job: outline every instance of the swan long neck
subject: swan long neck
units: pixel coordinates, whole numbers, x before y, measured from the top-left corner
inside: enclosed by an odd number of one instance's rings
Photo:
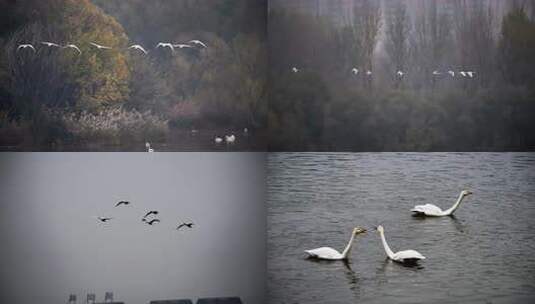
[[[352,233],[351,237],[347,245],[344,250],[343,249],[342,255],[344,259],[347,258],[347,257],[350,252],[353,245],[353,242],[355,237],[355,233]]]
[[[380,232],[380,235],[382,243],[384,247],[386,253],[389,258],[393,259],[394,254],[387,243],[383,232]]]
[[[458,208],[464,197],[463,193],[461,193],[458,198],[454,205],[450,208],[444,211],[445,216],[446,215],[450,215],[453,214],[454,211]]]

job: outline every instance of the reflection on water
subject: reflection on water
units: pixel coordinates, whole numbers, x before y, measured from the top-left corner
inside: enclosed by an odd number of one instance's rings
[[[268,158],[268,303],[467,303],[522,303],[535,301],[535,181],[535,153],[271,153]],[[348,236],[353,226],[364,226],[369,232],[356,238],[349,262],[314,262],[303,258],[303,249],[329,246],[341,251],[347,243]],[[467,188],[475,193],[464,201],[454,217],[432,218],[413,217],[409,211],[414,205],[431,203],[447,209],[454,203],[460,191]],[[371,228],[379,224],[384,225],[387,241],[393,250],[416,249],[428,258],[412,267],[387,260],[378,233]]]
[[[200,151],[229,152],[239,151],[243,152],[266,151],[266,137],[264,132],[259,131],[255,132],[249,130],[246,134],[242,131],[214,130],[196,130],[195,132],[187,131],[174,131],[164,142],[155,140],[147,139],[156,152]],[[97,140],[93,142],[84,142],[60,144],[42,145],[32,145],[30,142],[23,145],[0,145],[0,151],[64,151],[68,152],[89,151],[95,152],[104,151],[113,152],[117,151],[142,152],[146,152],[145,142],[135,142],[119,143],[115,144],[102,142]],[[231,144],[221,143],[214,142],[215,136],[223,138],[227,134],[234,134],[237,140]]]

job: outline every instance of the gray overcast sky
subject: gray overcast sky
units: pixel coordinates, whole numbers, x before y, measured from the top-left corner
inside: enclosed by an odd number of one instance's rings
[[[86,292],[95,292],[98,300],[103,300],[104,291],[113,291],[116,299],[130,304],[143,303],[156,299],[193,298],[212,296],[240,296],[247,303],[262,303],[264,294],[265,264],[264,153],[1,153],[0,158],[0,235],[1,303],[36,304],[66,303],[69,292],[78,294],[78,303],[85,303]],[[160,210],[161,225],[147,226],[139,220],[148,209]],[[176,223],[191,220],[197,224],[191,231],[175,231]],[[99,224],[93,216],[115,217],[109,225]],[[114,208],[115,202],[123,199],[132,201],[132,205]]]

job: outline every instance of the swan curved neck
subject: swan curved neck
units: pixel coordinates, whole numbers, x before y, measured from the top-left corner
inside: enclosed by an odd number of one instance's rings
[[[343,251],[342,254],[343,259],[346,259],[352,248],[354,239],[355,237],[355,233],[353,233],[352,232],[351,237],[347,245]]]
[[[380,232],[380,235],[382,243],[384,247],[384,249],[387,255],[390,259],[393,259],[394,254],[387,243],[383,232]]]
[[[461,193],[458,198],[454,205],[450,208],[444,211],[445,216],[446,215],[450,215],[453,214],[454,211],[458,208],[464,197],[462,193]]]

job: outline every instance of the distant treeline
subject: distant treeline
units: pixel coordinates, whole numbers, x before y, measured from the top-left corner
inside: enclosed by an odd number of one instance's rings
[[[33,146],[65,143],[75,141],[128,143],[147,140],[155,141],[164,140],[171,129],[217,128],[226,129],[264,129],[267,123],[267,91],[266,3],[262,1],[236,0],[225,1],[195,0],[166,1],[68,0],[18,0],[20,1],[0,1],[0,144],[4,145],[25,143]],[[153,47],[159,42],[183,43],[197,38],[207,44],[208,48],[200,50],[188,49],[172,52],[168,49]],[[82,53],[42,47],[41,41],[49,41],[61,44],[74,43],[80,47]],[[140,44],[150,49],[150,57],[127,49],[130,44]],[[17,51],[17,46],[23,42],[39,46],[37,54],[28,49]],[[90,49],[90,42],[112,47],[111,51]]]
[[[342,27],[321,16],[311,16],[288,10],[271,10],[268,19],[270,52],[269,150],[395,151],[474,151],[535,150],[535,22],[529,18],[522,6],[514,6],[502,16],[480,1],[449,1],[450,10],[437,10],[436,1],[425,1],[429,6],[418,14],[409,14],[403,0],[389,6],[387,12],[382,12],[377,0],[360,0],[351,22]],[[460,76],[459,71],[476,71],[474,78]],[[448,74],[449,69],[456,72],[455,78]],[[396,71],[404,71],[403,77],[396,76]],[[359,74],[352,73],[353,66],[359,69]],[[368,70],[373,73],[369,78],[363,73]],[[291,67],[298,67],[299,73],[292,72]]]

